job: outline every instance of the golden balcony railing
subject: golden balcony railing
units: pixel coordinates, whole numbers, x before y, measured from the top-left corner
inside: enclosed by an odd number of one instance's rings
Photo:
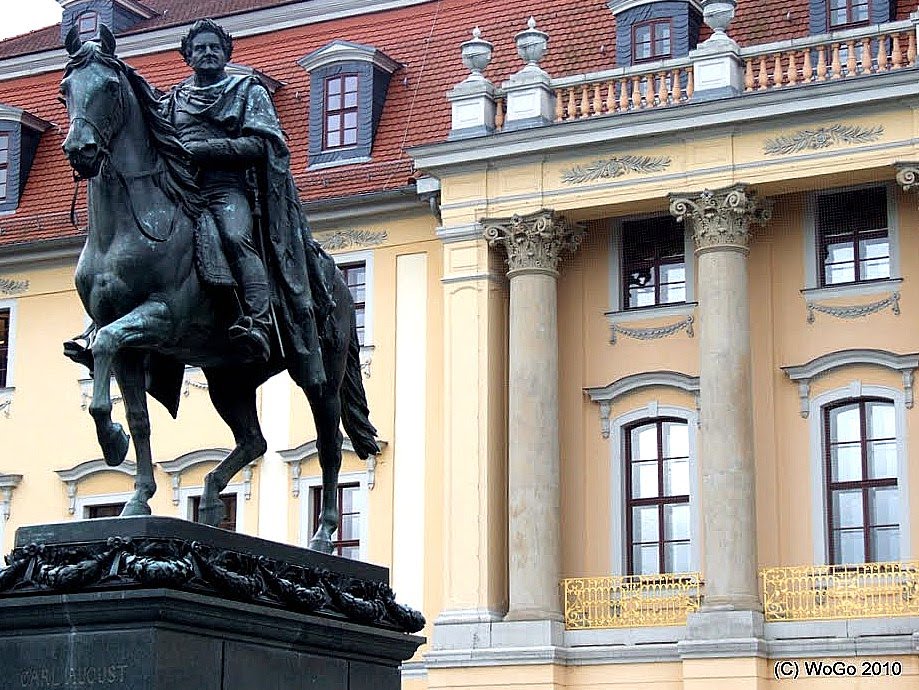
[[[566,629],[610,628],[683,625],[689,613],[699,609],[702,585],[700,573],[673,574],[634,576],[615,576],[563,579],[562,585],[564,596]]]
[[[874,563],[832,566],[795,566],[766,568],[761,570],[763,601],[766,621],[788,621],[919,615],[919,561]]]

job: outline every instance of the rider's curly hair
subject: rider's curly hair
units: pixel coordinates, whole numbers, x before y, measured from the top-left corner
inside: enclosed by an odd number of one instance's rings
[[[180,52],[187,63],[189,63],[191,57],[192,43],[194,37],[201,33],[210,32],[217,35],[223,47],[228,62],[233,50],[233,40],[229,33],[220,25],[210,19],[202,19],[195,22],[181,41]]]

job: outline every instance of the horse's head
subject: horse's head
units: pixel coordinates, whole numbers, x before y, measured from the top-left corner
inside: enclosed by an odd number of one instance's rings
[[[60,87],[60,99],[67,107],[70,124],[66,139],[62,147],[71,165],[79,175],[89,178],[97,175],[105,158],[109,155],[112,139],[123,124],[123,103],[120,61],[115,56],[115,37],[104,24],[100,29],[100,39],[83,43],[75,26],[68,34],[65,43],[70,59]]]

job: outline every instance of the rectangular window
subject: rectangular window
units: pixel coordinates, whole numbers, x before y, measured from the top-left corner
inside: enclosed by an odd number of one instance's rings
[[[361,506],[360,485],[356,483],[347,483],[338,485],[339,521],[337,529],[333,536],[333,554],[358,561],[360,552]],[[312,532],[318,530],[321,507],[321,485],[311,488],[313,509],[312,522]]]
[[[625,429],[626,485],[626,522],[628,574],[638,575],[687,572],[691,570],[691,523],[689,499],[690,486],[689,437],[688,423],[684,420],[669,417],[641,422]]]
[[[77,21],[78,31],[81,39],[85,40],[95,38],[98,26],[98,14],[94,11],[83,12],[79,17]]]
[[[125,504],[123,503],[111,503],[109,504],[102,504],[86,506],[85,513],[85,518],[94,519],[120,516]]]
[[[359,341],[362,346],[365,342],[366,291],[366,266],[365,262],[341,264],[339,268],[343,274],[354,301],[355,313]]]
[[[685,233],[682,224],[669,216],[622,223],[622,248],[623,304],[625,309],[630,309],[685,302],[686,298]]]
[[[225,507],[225,516],[218,526],[229,531],[236,531],[237,525],[237,495],[235,492],[220,495]],[[199,515],[201,496],[194,496],[190,498],[190,512],[192,522],[199,522]]]
[[[0,201],[6,200],[8,192],[8,174],[10,151],[10,138],[9,134],[0,134]]]
[[[824,429],[827,520],[830,564],[848,564],[895,561],[900,558],[899,500],[895,410],[893,402],[877,399],[860,399],[824,408]]]
[[[632,30],[633,62],[637,63],[652,60],[659,60],[671,57],[672,53],[671,42],[672,29],[670,18],[646,21],[634,24]]]
[[[818,195],[816,217],[818,269],[822,286],[857,283],[888,279],[891,275],[891,263],[886,190],[885,186]]]
[[[0,310],[0,388],[7,387],[10,354],[9,350],[11,313],[9,309]]]
[[[324,149],[334,149],[355,146],[358,140],[358,76],[353,74],[327,78],[325,82],[324,120],[325,124],[324,135]]]
[[[867,24],[869,19],[869,0],[828,0],[827,6],[829,18],[829,26],[833,29],[863,25]]]

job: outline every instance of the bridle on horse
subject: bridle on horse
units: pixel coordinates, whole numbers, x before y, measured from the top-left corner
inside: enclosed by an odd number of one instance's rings
[[[168,241],[174,232],[178,206],[175,206],[166,237],[157,237],[145,227],[135,208],[128,180],[128,176],[133,180],[151,177],[164,173],[165,169],[162,160],[158,158],[155,166],[150,169],[126,175],[111,163],[111,141],[118,129],[115,125],[115,116],[106,120],[106,124],[112,123],[108,135],[90,119],[79,115],[71,118],[70,127],[79,121],[84,122],[93,130],[99,142],[99,150],[103,160],[99,173],[111,171],[122,186],[136,227],[145,238],[156,243]],[[72,169],[74,188],[70,210],[70,221],[73,226],[79,228],[76,215],[76,206],[81,182],[89,179]],[[124,114],[124,94],[119,90],[117,107],[112,109],[112,113]],[[119,73],[119,79],[122,89],[126,87]],[[124,124],[122,116],[121,127]]]

